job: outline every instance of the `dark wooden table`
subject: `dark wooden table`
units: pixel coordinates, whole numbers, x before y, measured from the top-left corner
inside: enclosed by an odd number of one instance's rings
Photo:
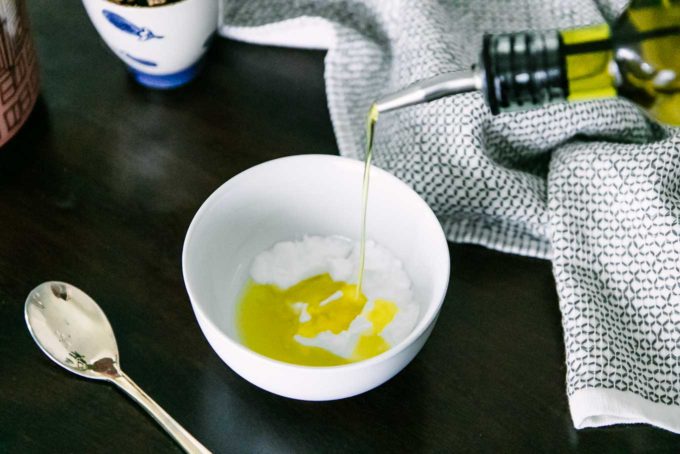
[[[360,396],[335,402],[309,403],[274,396],[255,387],[233,373],[208,346],[195,320],[182,281],[180,255],[186,229],[202,201],[225,180],[257,163],[286,155],[308,153],[337,153],[324,93],[323,53],[253,46],[218,40],[210,52],[205,70],[193,84],[177,91],[157,92],[138,87],[101,43],[79,1],[28,0],[42,71],[42,96],[26,127],[0,154],[0,452],[179,452],[173,443],[144,412],[110,385],[78,379],[50,362],[31,340],[22,317],[27,292],[42,281],[57,279],[74,283],[92,295],[105,310],[116,332],[124,370],[204,444],[215,452],[379,452],[452,451],[679,452],[679,436],[643,425],[574,431],[566,401],[564,356],[558,304],[549,262],[498,253],[477,246],[451,245],[452,282],[435,331],[421,353],[401,374],[377,389]]]

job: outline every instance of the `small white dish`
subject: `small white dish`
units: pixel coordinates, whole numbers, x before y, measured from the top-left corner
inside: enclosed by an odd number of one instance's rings
[[[405,367],[420,350],[432,331],[448,286],[450,262],[446,238],[435,215],[423,200],[403,182],[383,170],[372,167],[367,225],[368,237],[388,248],[401,260],[413,283],[415,299],[421,304],[419,319],[414,329],[402,342],[376,357],[352,364],[328,367],[301,366],[278,361],[253,352],[239,342],[235,318],[239,295],[248,278],[250,265],[255,256],[280,241],[301,238],[304,234],[335,235],[358,239],[360,228],[363,163],[352,159],[322,155],[307,155],[282,158],[264,163],[245,171],[226,182],[207,199],[194,217],[185,240],[183,252],[183,271],[185,283],[197,320],[209,343],[226,364],[242,377],[259,387],[280,395],[303,400],[329,400],[349,397],[369,390],[385,382]]]
[[[160,6],[148,7],[121,5],[105,0],[82,0],[90,19],[106,44],[127,66],[135,78],[140,84],[153,88],[173,88],[185,84],[194,78],[200,68],[200,60],[208,48],[209,43],[217,28],[218,16],[218,0],[184,0]]]

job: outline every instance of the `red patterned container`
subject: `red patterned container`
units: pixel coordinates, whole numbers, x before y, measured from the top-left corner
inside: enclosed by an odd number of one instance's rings
[[[21,127],[31,112],[39,92],[39,73],[34,45],[31,37],[25,0],[0,0],[0,146],[6,143]]]

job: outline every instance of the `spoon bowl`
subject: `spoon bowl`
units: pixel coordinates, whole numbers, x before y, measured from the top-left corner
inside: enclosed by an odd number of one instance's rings
[[[39,285],[29,293],[25,305],[25,317],[28,328],[34,340],[45,354],[56,363],[67,370],[85,378],[109,381],[117,386],[143,407],[187,453],[210,453],[207,449],[190,434],[143,391],[120,369],[118,349],[112,327],[103,311],[92,298],[75,286],[63,282],[51,281]]]
[[[29,331],[37,344],[50,359],[71,372],[90,379],[109,380],[120,374],[118,349],[112,328],[105,314],[92,298],[78,288],[62,282],[53,281],[43,283],[30,292],[25,305],[25,316]]]

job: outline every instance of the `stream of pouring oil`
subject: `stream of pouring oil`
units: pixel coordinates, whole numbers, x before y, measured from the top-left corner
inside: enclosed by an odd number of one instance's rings
[[[375,128],[379,114],[376,104],[372,104],[367,116],[366,125],[365,165],[363,177],[362,198],[361,231],[359,272],[355,298],[359,299],[362,292],[363,276],[364,278],[366,244],[366,223],[370,174],[370,170],[373,148],[373,143]]]

